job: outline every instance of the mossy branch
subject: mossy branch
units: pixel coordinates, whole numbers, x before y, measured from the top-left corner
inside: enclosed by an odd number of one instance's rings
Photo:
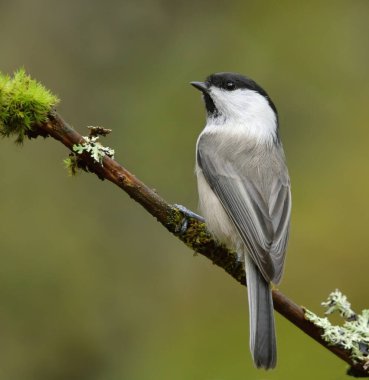
[[[26,74],[25,69],[20,69],[11,77],[0,73],[0,135],[7,137],[15,135],[17,143],[23,143],[25,135],[32,139],[43,132],[34,128],[34,126],[45,121],[50,110],[59,102],[58,98],[36,81]]]
[[[41,85],[26,75],[24,70],[20,70],[12,77],[0,75],[0,134],[7,137],[16,135],[16,142],[23,142],[25,136],[32,138],[39,136],[46,137],[50,136],[64,144],[71,152],[66,164],[73,175],[80,168],[96,174],[102,180],[106,179],[125,191],[132,198],[139,203],[166,228],[194,251],[210,259],[213,263],[222,268],[242,285],[246,284],[245,274],[242,265],[237,259],[235,253],[228,250],[213,239],[207,230],[205,224],[201,218],[179,206],[170,204],[113,159],[110,148],[96,146],[94,138],[104,134],[96,131],[86,139],[69,126],[53,109],[58,99]],[[324,332],[323,328],[306,318],[304,308],[296,304],[277,289],[273,289],[273,296],[274,308],[296,326],[350,365],[350,374],[354,376],[369,377],[365,361],[352,360],[351,351],[340,344],[336,345],[328,343],[322,336]]]

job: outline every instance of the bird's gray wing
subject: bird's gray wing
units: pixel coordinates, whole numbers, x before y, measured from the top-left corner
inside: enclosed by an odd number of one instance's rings
[[[280,282],[283,273],[283,269],[290,228],[290,218],[292,202],[291,201],[291,192],[289,178],[278,177],[272,187],[269,202],[269,214],[273,224],[274,236],[270,251],[270,255],[273,261],[275,272],[273,279],[273,282],[277,284]]]
[[[222,156],[218,151],[209,148],[209,143],[204,144],[207,135],[203,135],[198,141],[197,154],[197,162],[202,171],[207,182],[219,199],[229,217],[237,229],[250,255],[267,281],[279,282],[282,273],[286,246],[288,238],[291,203],[290,191],[288,178],[277,178],[271,184],[269,201],[262,196],[259,184],[247,176],[247,172],[240,166]],[[242,160],[242,156],[237,159]]]

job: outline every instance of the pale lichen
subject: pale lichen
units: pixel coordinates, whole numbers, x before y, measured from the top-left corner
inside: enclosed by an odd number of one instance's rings
[[[88,153],[93,160],[103,166],[103,160],[106,155],[114,160],[115,151],[108,147],[103,146],[99,141],[99,139],[102,135],[104,137],[113,131],[111,129],[107,129],[99,126],[88,126],[89,131],[89,135],[83,137],[83,142],[73,145],[73,151],[69,154],[68,158],[64,159],[63,162],[65,166],[68,171],[69,175],[73,176],[77,174],[81,170],[88,172],[90,171],[88,163],[81,154]],[[103,176],[98,178],[103,179]]]
[[[336,290],[329,295],[327,301],[322,302],[322,306],[327,309],[325,313],[327,315],[331,314],[336,311],[338,311],[341,317],[345,319],[345,320],[349,320],[355,316],[355,312],[351,309],[351,305],[348,301],[346,296],[341,293],[337,288]]]
[[[90,157],[95,161],[102,165],[103,159],[107,154],[110,158],[114,158],[115,151],[108,147],[103,146],[99,141],[99,136],[84,136],[84,142],[80,144],[73,145],[73,151],[77,154],[81,154],[85,152],[89,153]]]
[[[322,337],[328,344],[342,347],[350,352],[351,358],[354,363],[363,363],[366,370],[369,369],[369,310],[363,310],[361,314],[357,314],[351,309],[351,305],[348,301],[346,296],[342,294],[338,289],[331,293],[326,301],[321,303],[326,309],[325,314],[329,315],[337,311],[344,320],[343,325],[334,325],[329,321],[327,317],[322,318],[309,310],[305,309],[305,318],[310,321],[323,330]]]

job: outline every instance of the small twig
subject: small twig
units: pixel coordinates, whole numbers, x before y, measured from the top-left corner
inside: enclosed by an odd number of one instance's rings
[[[106,136],[112,132],[112,130],[111,129],[107,129],[99,126],[88,126],[87,128],[90,130],[89,135],[89,137],[104,136]]]
[[[139,203],[164,226],[192,249],[210,259],[213,263],[222,268],[244,286],[246,282],[244,271],[235,254],[213,240],[206,228],[204,222],[174,205],[169,204],[154,191],[147,186],[113,159],[107,156],[103,158],[102,165],[93,160],[89,154],[83,151],[79,157],[84,162],[88,171],[93,172],[101,179],[106,179],[115,184],[129,194],[129,196]],[[297,305],[278,290],[274,288],[273,295],[274,308],[282,315],[292,323],[311,337],[350,365],[350,374],[357,376],[368,376],[368,372],[363,367],[362,363],[353,363],[350,357],[350,352],[340,347],[328,345],[322,338],[322,329],[316,326],[305,318],[305,312],[303,307]],[[48,121],[37,126],[41,135],[47,134],[60,141],[72,151],[74,145],[83,143],[83,137],[73,129],[55,112],[50,112]],[[186,228],[183,232],[183,222],[186,222]]]

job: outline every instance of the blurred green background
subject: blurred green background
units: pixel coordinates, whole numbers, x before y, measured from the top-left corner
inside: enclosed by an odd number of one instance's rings
[[[292,179],[294,201],[291,237],[285,274],[280,289],[297,302],[321,313],[320,302],[336,287],[348,295],[356,311],[369,306],[365,276],[369,261],[366,237],[369,220],[368,129],[369,111],[369,1],[286,1],[98,1],[16,0],[0,2],[0,71],[10,73],[22,66],[63,100],[57,110],[82,133],[87,125],[100,125],[114,130],[105,143],[115,148],[117,160],[170,201],[197,210],[196,180],[193,173],[195,141],[204,123],[205,112],[199,94],[188,83],[218,71],[237,71],[251,76],[267,89],[279,109],[282,136]],[[119,189],[88,174],[69,178],[61,163],[68,153],[57,141],[38,139],[18,147],[8,140],[1,141],[0,338],[0,378],[8,380],[123,380],[324,379],[344,379],[346,365],[277,314],[279,362],[276,370],[268,372],[254,370],[248,348],[248,323],[246,290],[207,260],[192,253]]]

